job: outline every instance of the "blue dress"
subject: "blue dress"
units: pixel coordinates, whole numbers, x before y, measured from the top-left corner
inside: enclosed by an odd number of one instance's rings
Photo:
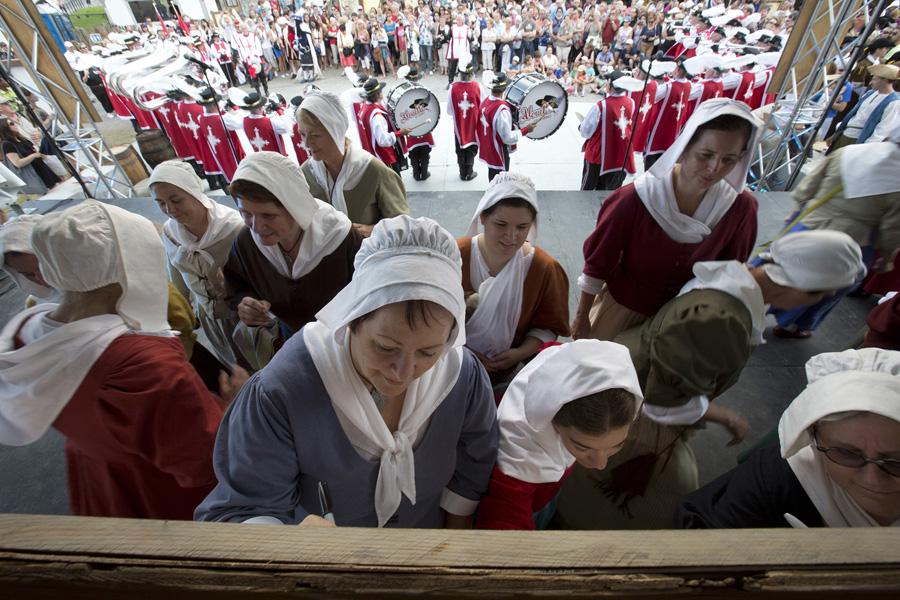
[[[333,501],[333,512],[337,526],[377,526],[374,498],[380,462],[362,457],[347,438],[307,348],[303,335],[292,336],[267,367],[250,378],[226,413],[219,430],[214,453],[214,464],[218,485],[194,512],[195,521],[244,521],[255,516],[272,516],[287,524],[297,524],[310,514],[321,515],[317,490],[319,482],[327,482]],[[486,491],[499,446],[496,410],[486,371],[470,351],[466,350],[456,386],[436,409],[414,452],[417,503],[413,506],[404,495],[388,527],[442,528],[444,516],[440,506],[443,489],[476,503]]]

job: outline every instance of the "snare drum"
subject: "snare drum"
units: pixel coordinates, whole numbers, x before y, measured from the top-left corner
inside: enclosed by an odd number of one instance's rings
[[[425,87],[417,83],[408,81],[399,84],[387,94],[385,105],[397,129],[408,128],[413,130],[410,135],[416,137],[422,137],[429,133],[435,128],[440,117],[440,105],[435,95]]]
[[[567,113],[568,103],[566,91],[560,84],[544,75],[536,73],[528,73],[515,78],[507,88],[504,94],[504,100],[511,106],[513,122],[518,128],[536,124],[535,129],[529,132],[526,137],[537,140],[550,136],[561,126]]]

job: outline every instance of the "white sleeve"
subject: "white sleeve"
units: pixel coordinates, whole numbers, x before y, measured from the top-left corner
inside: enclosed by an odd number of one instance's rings
[[[587,139],[591,138],[597,129],[601,113],[598,104],[594,103],[591,107],[579,127],[579,131],[582,138]]]
[[[504,144],[509,145],[516,144],[519,140],[519,132],[512,129],[512,122],[510,110],[504,106],[499,109],[494,119],[494,124],[495,130]]]
[[[701,83],[692,83],[689,97],[689,101],[695,101],[699,99],[702,95],[705,86]]]
[[[665,425],[675,425],[682,426],[691,425],[699,421],[707,412],[709,405],[709,400],[707,396],[703,395],[699,395],[691,398],[687,404],[675,407],[665,407],[643,403],[642,408],[643,414],[655,422]]]
[[[248,524],[262,524],[279,525],[283,525],[284,523],[278,519],[274,517],[268,516],[254,516],[242,522]]]
[[[900,111],[900,101],[892,101],[886,108],[878,125],[871,136],[867,139],[865,143],[872,143],[885,141],[894,129],[893,125],[897,116]]]
[[[742,78],[740,74],[736,73],[729,73],[723,75],[722,80],[724,89],[733,89],[737,87],[740,83]]]
[[[290,134],[293,124],[291,117],[287,114],[283,115],[272,114],[269,118],[275,134],[277,135]]]
[[[657,85],[655,98],[654,99],[654,103],[658,103],[664,99],[668,89],[668,87],[672,84],[668,83],[665,83]]]
[[[453,108],[452,97],[448,90],[448,98],[447,103],[446,110],[451,120],[455,119],[454,118],[454,112]]]
[[[533,337],[539,340],[544,344],[549,342],[556,341],[558,336],[550,330],[542,329],[531,329],[526,333],[525,337]]]
[[[388,124],[382,113],[376,113],[371,116],[370,122],[375,140],[380,147],[391,147],[397,142],[396,137],[394,133],[388,130]]]
[[[604,280],[592,277],[582,273],[577,280],[578,287],[585,293],[593,295],[597,295],[601,292],[604,282]]]
[[[756,73],[755,78],[754,84],[754,88],[764,85],[769,78],[769,75],[766,69]]]
[[[442,491],[440,505],[445,511],[451,514],[461,516],[467,516],[473,514],[478,507],[479,501],[475,500],[470,500],[459,495],[446,488]]]
[[[230,111],[221,113],[226,129],[233,131],[238,131],[243,129],[243,123],[244,119],[248,114],[244,111]]]

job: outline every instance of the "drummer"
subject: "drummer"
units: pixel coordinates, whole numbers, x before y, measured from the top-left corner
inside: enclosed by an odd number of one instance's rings
[[[365,97],[365,102],[358,115],[358,124],[360,131],[365,133],[360,140],[363,148],[379,158],[399,175],[400,171],[400,156],[398,149],[402,154],[401,137],[409,134],[411,130],[407,127],[391,132],[387,112],[382,104],[384,83],[370,77],[363,86]]]
[[[417,181],[424,181],[430,177],[429,166],[431,149],[436,145],[430,132],[420,137],[407,137],[407,145],[409,158],[409,162],[413,172],[413,178]],[[409,71],[406,76],[406,80],[413,83],[417,83],[423,77],[416,66],[409,67]]]
[[[477,127],[479,150],[479,159],[489,166],[488,177],[490,182],[498,173],[509,170],[510,164],[510,154],[515,151],[520,133],[524,136],[533,130],[533,126],[527,126],[518,130],[514,128],[512,117],[511,107],[503,98],[503,94],[511,81],[505,73],[494,74],[488,83],[492,93],[483,99],[479,109],[481,126]]]

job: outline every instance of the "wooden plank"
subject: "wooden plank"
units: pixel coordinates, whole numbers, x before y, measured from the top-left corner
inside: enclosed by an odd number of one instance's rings
[[[219,561],[316,565],[538,569],[688,570],[695,567],[750,570],[802,566],[810,568],[900,565],[900,533],[895,528],[853,529],[674,531],[607,531],[523,532],[426,530],[322,529],[224,523],[202,523],[28,515],[0,515],[0,551],[24,554],[56,554],[154,558],[214,562]]]

